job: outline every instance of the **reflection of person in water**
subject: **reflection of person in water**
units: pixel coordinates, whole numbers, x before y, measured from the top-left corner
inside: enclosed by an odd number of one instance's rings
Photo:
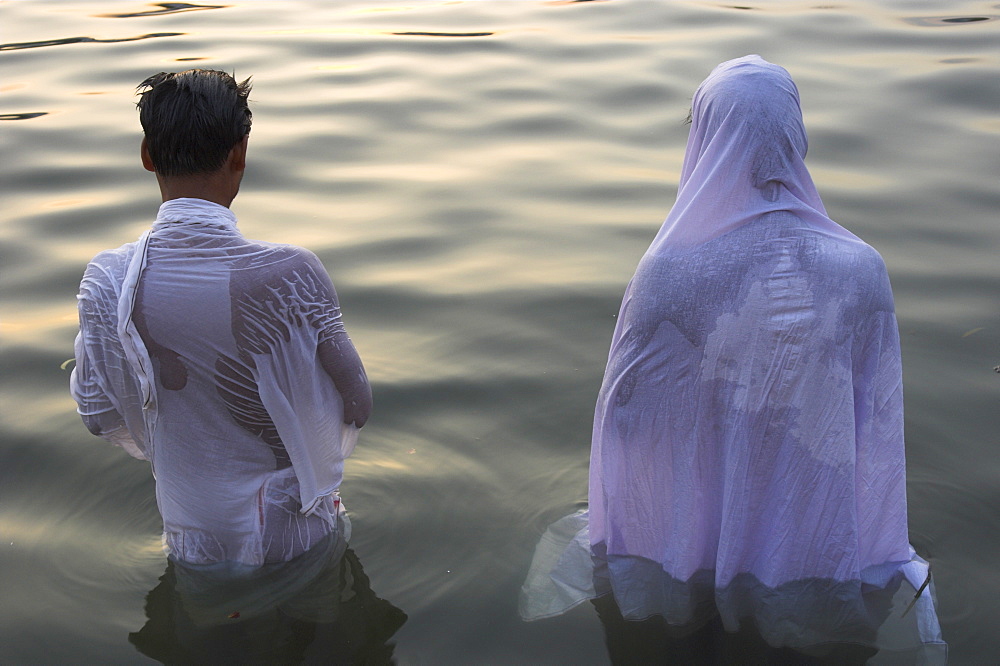
[[[806,138],[796,87],[785,70],[753,55],[720,64],[694,93],[692,123],[675,205],[638,266],[624,296],[595,413],[590,470],[589,517],[572,517],[562,531],[589,519],[584,540],[599,564],[590,594],[608,593],[625,621],[653,618],[693,635],[714,621],[732,633],[752,626],[772,646],[804,647],[839,642],[886,648],[906,643],[889,618],[903,619],[907,604],[894,596],[906,577],[911,596],[928,578],[928,568],[908,544],[899,339],[886,267],[876,251],[828,217],[805,166]],[[941,644],[928,589],[909,618],[926,629],[908,645]]]
[[[392,664],[393,643],[387,642],[406,620],[405,613],[374,594],[358,560],[341,535],[334,533],[300,556],[290,561],[252,568],[221,565],[190,565],[170,560],[158,586],[149,593],[146,604],[147,624],[128,638],[142,654],[168,664]]]
[[[865,664],[877,651],[874,647],[853,643],[834,643],[812,646],[806,651],[785,647],[776,647],[765,641],[752,621],[744,621],[737,632],[727,631],[718,616],[690,629],[679,629],[668,624],[662,615],[655,615],[644,620],[626,620],[621,613],[612,594],[607,594],[592,600],[604,629],[607,648],[612,664],[634,666],[652,664],[708,665],[729,666],[735,664],[773,664],[783,666],[802,665],[847,666]]]

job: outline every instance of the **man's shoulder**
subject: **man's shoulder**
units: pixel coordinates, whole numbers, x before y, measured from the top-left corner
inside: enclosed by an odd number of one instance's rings
[[[302,293],[316,291],[316,293],[329,291],[331,286],[329,276],[321,260],[313,251],[296,245],[249,241],[263,252],[251,252],[248,261],[238,263],[235,268],[240,277],[229,285],[231,289],[237,285],[240,290],[251,291],[261,288],[276,289],[284,289],[293,284],[296,290]]]
[[[258,261],[251,262],[250,266],[270,265],[276,270],[292,270],[304,266],[308,266],[312,268],[322,268],[322,262],[314,252],[306,248],[296,245],[263,241],[253,240],[248,242],[262,252],[258,253],[250,253],[256,255]]]
[[[100,252],[91,259],[85,270],[84,279],[98,279],[102,277],[110,277],[123,276],[130,260],[134,253],[138,243],[134,241],[122,245],[116,248],[108,249]]]

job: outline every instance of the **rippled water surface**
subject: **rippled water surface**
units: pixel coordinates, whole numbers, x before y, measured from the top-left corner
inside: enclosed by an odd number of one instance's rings
[[[999,261],[1000,3],[955,1],[665,2],[418,1],[407,2],[238,2],[219,5],[49,2],[0,2],[0,83],[3,414],[0,452],[0,660],[6,663],[123,663],[148,661],[127,639],[145,623],[144,600],[165,569],[149,469],[86,433],[67,393],[77,287],[85,262],[99,250],[135,239],[154,217],[159,202],[154,180],[139,165],[134,87],[151,72],[217,67],[255,78],[250,166],[234,210],[247,237],[307,245],[323,258],[339,290],[347,324],[374,384],[376,410],[348,467],[342,493],[355,521],[351,545],[376,593],[409,616],[393,638],[398,663],[607,663],[601,628],[589,605],[553,620],[525,625],[516,615],[516,596],[541,530],[585,500],[590,421],[618,305],[627,280],[673,201],[687,129],[683,123],[695,86],[722,60],[755,52],[788,68],[799,85],[811,140],[809,164],[831,216],[873,244],[885,257],[895,289],[904,352],[911,541],[934,565],[943,631],[954,663],[991,663],[1000,652],[1000,578],[991,562],[1000,550],[1000,374]]]

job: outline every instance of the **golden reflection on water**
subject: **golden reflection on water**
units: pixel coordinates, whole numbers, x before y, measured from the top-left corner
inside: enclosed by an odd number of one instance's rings
[[[359,65],[353,65],[347,64],[345,65],[320,65],[313,68],[319,71],[337,71],[354,70],[359,69]]]
[[[384,182],[388,180],[394,180],[400,182],[451,182],[469,175],[468,169],[454,164],[402,163],[395,162],[390,164],[348,165],[331,165],[326,169],[318,172],[314,175],[321,179],[341,178],[367,180],[375,182]]]
[[[873,192],[879,192],[902,183],[900,179],[891,177],[883,173],[876,173],[869,170],[863,171],[859,169],[835,169],[827,167],[812,169],[812,175],[815,181],[823,183],[824,187],[828,189],[842,189],[855,193],[868,191]]]
[[[39,332],[55,329],[63,329],[67,326],[75,326],[77,322],[77,316],[73,302],[56,307],[51,307],[45,310],[26,313],[6,314],[0,319],[0,334],[7,344],[24,344],[37,339]]]
[[[369,36],[379,36],[390,35],[391,33],[383,30],[360,28],[310,28],[278,29],[257,31],[253,34],[272,36],[291,36],[314,35],[346,35]]]

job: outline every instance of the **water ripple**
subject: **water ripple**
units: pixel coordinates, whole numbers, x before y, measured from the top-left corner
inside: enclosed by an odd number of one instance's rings
[[[417,36],[440,37],[482,37],[494,35],[496,33],[490,32],[475,32],[459,33],[437,32],[407,31],[405,32],[394,32],[390,34],[398,36]]]
[[[984,16],[952,17],[912,17],[904,19],[907,23],[918,26],[925,27],[946,27],[950,26],[985,22],[997,20],[1000,16],[996,15],[986,15]]]
[[[160,7],[160,9],[137,12],[113,14],[100,14],[95,16],[102,18],[131,18],[163,15],[203,10],[227,8],[231,5],[200,5],[188,3],[152,3],[156,6]]]
[[[0,44],[0,51],[18,50],[79,43],[111,43],[136,41],[153,38],[179,36],[186,34],[184,33],[151,33],[134,37],[111,39],[101,39],[85,36],[17,43],[12,43]]]
[[[24,120],[31,119],[46,115],[49,113],[47,112],[29,112],[25,113],[18,113],[0,114],[0,121],[7,120]]]

